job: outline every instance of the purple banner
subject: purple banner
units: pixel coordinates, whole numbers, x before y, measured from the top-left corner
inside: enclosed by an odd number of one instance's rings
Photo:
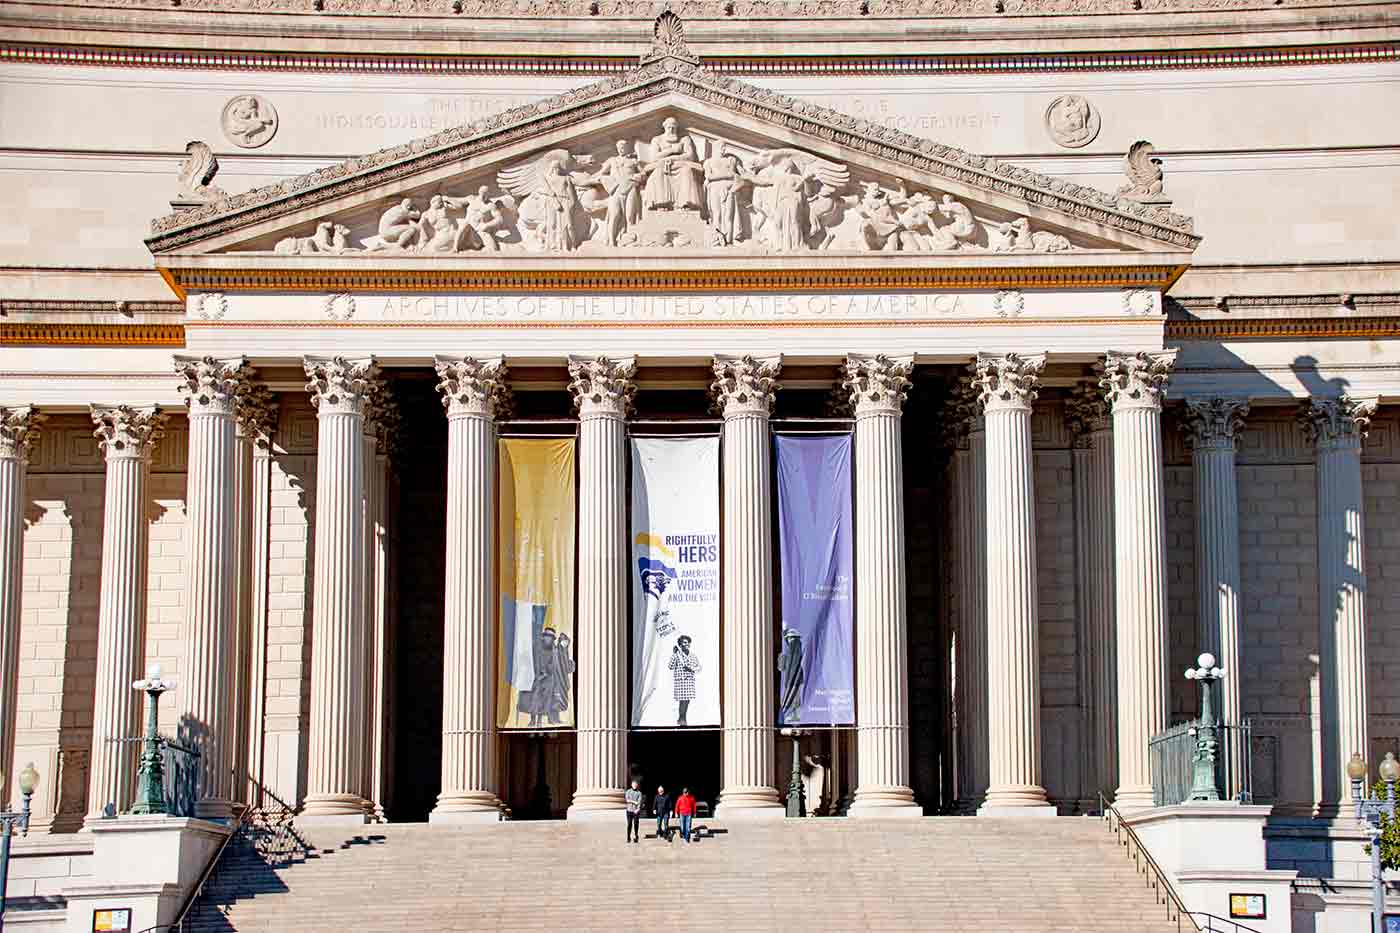
[[[782,627],[777,663],[779,674],[778,723],[785,726],[854,724],[853,659],[851,436],[776,435],[775,440],[777,467],[781,559]]]

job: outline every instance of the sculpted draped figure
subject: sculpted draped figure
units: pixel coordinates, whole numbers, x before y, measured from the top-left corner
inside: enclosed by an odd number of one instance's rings
[[[650,142],[614,138],[610,148],[550,149],[495,171],[495,186],[478,183],[466,197],[440,190],[416,199],[407,196],[384,208],[374,232],[352,247],[349,227],[327,218],[309,235],[283,237],[275,243],[277,253],[350,255],[385,251],[435,256],[487,252],[567,253],[638,249],[729,250],[763,253],[815,251],[866,252],[1061,252],[1080,248],[1056,231],[1033,228],[1029,218],[982,217],[950,191],[917,188],[901,179],[854,178],[849,167],[796,147],[758,148],[702,130],[685,131],[675,116],[667,116]]]
[[[702,202],[702,170],[692,138],[680,134],[678,121],[673,117],[667,117],[662,124],[663,132],[652,138],[649,145],[649,158],[644,168],[648,176],[642,200],[648,209],[669,210],[698,209]]]

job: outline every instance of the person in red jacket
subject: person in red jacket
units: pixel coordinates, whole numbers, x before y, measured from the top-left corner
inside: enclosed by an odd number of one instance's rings
[[[680,821],[680,828],[682,839],[687,843],[692,841],[691,833],[693,817],[695,813],[696,805],[695,799],[687,787],[683,789],[679,797],[675,800],[673,809]]]

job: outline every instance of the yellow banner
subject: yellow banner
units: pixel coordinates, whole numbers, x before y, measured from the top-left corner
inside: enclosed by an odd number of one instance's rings
[[[500,602],[498,654],[497,725],[503,729],[539,729],[572,727],[575,723],[574,671],[575,489],[575,441],[571,439],[508,438],[499,440]]]

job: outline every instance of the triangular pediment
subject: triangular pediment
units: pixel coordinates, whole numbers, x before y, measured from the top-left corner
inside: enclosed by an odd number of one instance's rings
[[[663,49],[632,72],[250,192],[223,196],[156,220],[148,244],[160,266],[180,266],[183,259],[261,256],[260,264],[317,260],[340,267],[390,257],[397,263],[488,264],[513,256],[561,258],[651,254],[809,257],[814,263],[833,255],[984,257],[1041,253],[1099,255],[1133,253],[1183,265],[1198,242],[1188,217],[970,153],[712,73],[679,49]]]

